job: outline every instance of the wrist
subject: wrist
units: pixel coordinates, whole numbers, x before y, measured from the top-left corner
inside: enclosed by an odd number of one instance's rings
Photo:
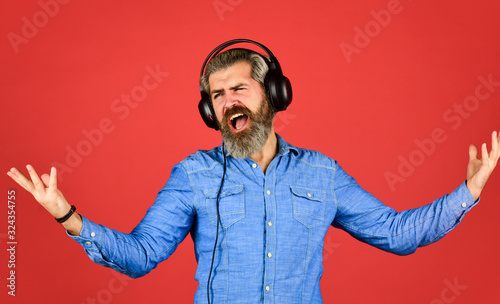
[[[83,225],[83,222],[81,216],[77,213],[73,213],[68,220],[61,224],[68,232],[71,235],[76,236],[80,236]]]
[[[64,216],[57,218],[56,219],[57,222],[61,224],[68,220],[74,213],[76,210],[76,208],[73,204],[70,208],[70,209]]]
[[[481,192],[482,191],[476,188],[478,187],[474,187],[473,183],[471,181],[467,180],[466,181],[466,185],[469,191],[473,197],[476,202],[480,196]]]
[[[61,199],[57,199],[59,200],[56,200],[55,204],[51,206],[47,205],[43,205],[46,209],[54,218],[58,219],[63,217],[69,213],[67,212],[70,212],[72,206],[65,200]]]

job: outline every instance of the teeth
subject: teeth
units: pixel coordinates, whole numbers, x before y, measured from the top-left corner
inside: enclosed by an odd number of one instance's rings
[[[230,117],[230,121],[232,125],[236,130],[239,130],[243,127],[236,127],[236,124],[234,120],[239,117],[244,116],[244,114],[240,113],[236,114],[235,114]]]
[[[230,120],[233,120],[238,117],[243,116],[243,114],[239,113],[238,114],[234,114],[234,115],[230,117]]]

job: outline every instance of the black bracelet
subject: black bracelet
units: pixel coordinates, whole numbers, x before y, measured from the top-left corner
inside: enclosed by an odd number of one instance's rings
[[[75,212],[76,208],[74,205],[72,205],[70,210],[69,211],[65,216],[60,218],[56,218],[56,221],[59,223],[63,223],[69,219],[73,214]]]

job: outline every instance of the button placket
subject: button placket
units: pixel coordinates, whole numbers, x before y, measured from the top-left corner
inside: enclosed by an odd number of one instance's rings
[[[267,170],[263,187],[264,192],[265,216],[264,226],[265,232],[265,243],[264,252],[265,256],[264,267],[264,287],[265,291],[264,298],[264,303],[273,303],[273,292],[272,288],[274,283],[275,273],[275,260],[274,256],[276,249],[276,231],[275,227],[276,215],[276,180],[275,176],[276,170],[272,163]]]

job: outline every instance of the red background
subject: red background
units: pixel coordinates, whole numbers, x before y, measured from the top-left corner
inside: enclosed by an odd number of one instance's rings
[[[454,107],[472,101],[481,76],[500,83],[499,2],[382,0],[364,1],[283,1],[243,0],[173,1],[73,1],[63,4],[33,1],[9,1],[0,12],[1,81],[2,103],[0,168],[6,172],[13,166],[23,169],[30,162],[41,174],[57,163],[68,165],[68,151],[86,145],[84,131],[96,130],[104,118],[113,130],[103,135],[69,171],[63,173],[59,187],[79,212],[98,223],[127,232],[138,223],[169,176],[171,167],[196,150],[220,145],[220,134],[205,127],[197,111],[199,69],[207,54],[220,43],[233,38],[250,38],[265,44],[275,53],[294,88],[294,101],[287,111],[279,114],[274,127],[288,141],[297,146],[318,150],[336,159],[366,189],[398,211],[419,206],[453,190],[465,179],[469,144],[491,143],[491,131],[500,129],[500,86],[480,89],[481,96],[489,96],[460,113]],[[322,287],[325,303],[492,303],[498,300],[499,247],[498,227],[500,172],[494,172],[479,204],[465,217],[464,222],[444,239],[409,256],[398,257],[359,243],[342,231],[331,229],[326,239]],[[1,303],[93,303],[137,303],[190,303],[197,286],[193,278],[196,266],[191,238],[187,238],[174,255],[145,277],[135,280],[118,279],[110,270],[90,262],[81,247],[70,239],[41,206],[3,173],[0,226]],[[7,296],[7,190],[16,189],[16,297]],[[149,66],[169,74],[126,115],[111,108],[114,101],[124,94],[138,93]],[[441,129],[445,142],[435,142],[424,152],[414,141],[428,142],[434,129]],[[412,159],[414,170],[400,173],[401,162]],[[340,46],[348,44],[359,49],[347,57]],[[401,177],[391,188],[386,178],[388,172]],[[40,3],[52,3],[46,14]],[[363,40],[358,31],[371,34]]]

